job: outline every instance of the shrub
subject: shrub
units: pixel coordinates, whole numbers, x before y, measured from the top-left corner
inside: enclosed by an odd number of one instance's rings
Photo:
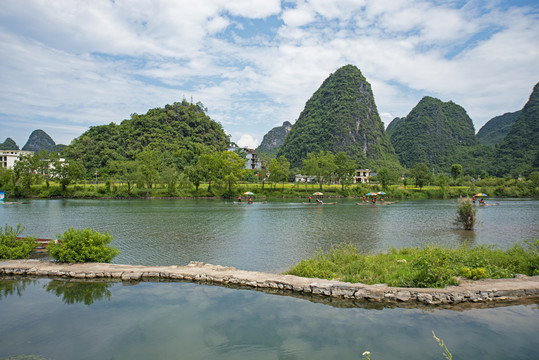
[[[55,243],[50,243],[47,248],[51,257],[59,261],[72,263],[83,262],[111,262],[114,257],[119,254],[119,250],[113,247],[108,245],[114,238],[108,233],[100,233],[92,229],[75,230],[70,228],[61,235],[57,235],[59,241]]]
[[[16,229],[6,224],[4,229],[0,228],[0,259],[24,259],[28,258],[32,250],[38,245],[36,239],[31,237],[22,238],[22,239],[17,238],[19,234],[21,234],[24,229],[21,224],[18,224]]]
[[[475,224],[476,220],[476,209],[472,202],[469,198],[463,198],[465,199],[460,198],[458,203],[457,212],[457,216],[455,219],[455,224],[461,224],[465,230],[472,230]]]

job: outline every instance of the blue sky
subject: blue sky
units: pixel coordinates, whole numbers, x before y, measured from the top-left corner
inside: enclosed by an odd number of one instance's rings
[[[474,122],[477,132],[491,117],[522,109],[539,77],[539,1],[381,0],[322,0],[290,1],[268,0],[91,0],[3,0],[0,10],[0,142],[11,136],[21,148],[33,130],[42,128],[58,143],[68,144],[91,126],[120,122],[137,113],[185,99],[204,103],[212,119],[221,123],[233,141],[245,146],[256,146],[270,129],[286,121],[295,122],[310,97],[330,74],[345,64],[357,65],[372,87],[379,113],[386,126],[393,118],[406,116],[424,95],[463,105]]]

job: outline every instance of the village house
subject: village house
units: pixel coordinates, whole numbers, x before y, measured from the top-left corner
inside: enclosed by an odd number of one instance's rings
[[[13,150],[0,150],[0,167],[9,169],[13,169],[14,165],[19,159],[21,155],[30,155],[34,153],[33,151]]]

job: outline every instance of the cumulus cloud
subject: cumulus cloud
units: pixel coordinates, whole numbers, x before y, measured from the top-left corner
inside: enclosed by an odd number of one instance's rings
[[[52,2],[5,0],[0,8],[0,60],[3,70],[0,74],[0,122],[10,125],[12,118],[29,125],[43,120],[54,138],[59,125],[71,130],[71,138],[80,135],[80,124],[94,125],[119,122],[134,112],[143,113],[148,109],[186,98],[201,101],[208,107],[210,116],[221,123],[234,137],[252,145],[276,124],[297,119],[307,100],[329,74],[345,64],[357,65],[372,86],[379,111],[386,125],[395,117],[405,116],[425,94],[445,101],[452,100],[465,107],[478,128],[491,117],[522,108],[539,76],[538,5],[520,6],[493,1],[460,3],[423,0],[302,0],[292,1],[266,0],[202,0],[195,4],[186,0],[165,0],[157,2],[148,0],[60,0]],[[21,127],[4,127],[6,134],[23,143],[29,134],[21,134]]]
[[[237,142],[238,147],[246,147],[252,149],[253,149],[257,148],[259,144],[258,140],[254,139],[251,135],[247,134],[243,134]]]

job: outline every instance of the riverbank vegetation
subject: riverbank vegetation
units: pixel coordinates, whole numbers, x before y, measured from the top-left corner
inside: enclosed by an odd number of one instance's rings
[[[5,191],[8,198],[122,198],[177,197],[196,198],[209,197],[233,198],[247,191],[253,192],[256,196],[282,198],[301,198],[318,191],[329,197],[363,197],[366,193],[383,191],[390,199],[443,199],[470,196],[481,191],[492,197],[526,197],[539,196],[539,172],[533,172],[528,175],[502,178],[492,177],[485,173],[474,176],[455,163],[447,171],[436,174],[424,164],[418,164],[410,170],[393,167],[381,167],[372,172],[368,182],[355,182],[356,170],[359,166],[344,151],[334,154],[322,151],[308,154],[301,168],[290,168],[290,162],[283,156],[271,159],[261,156],[261,168],[254,170],[246,169],[245,151],[215,151],[200,145],[195,152],[179,152],[185,161],[168,157],[169,153],[153,149],[143,149],[131,159],[113,159],[100,163],[76,160],[63,160],[58,154],[41,151],[31,155],[21,155],[13,169],[0,168],[0,191]],[[89,162],[96,168],[89,169]]]
[[[482,246],[470,247],[465,245],[453,248],[431,245],[421,248],[404,248],[398,249],[392,248],[388,252],[371,255],[361,254],[356,248],[349,244],[336,245],[326,252],[319,250],[313,258],[302,261],[285,273],[302,277],[332,279],[353,283],[376,284],[382,283],[396,287],[440,288],[452,285],[457,285],[460,278],[473,279],[496,278],[510,278],[517,274],[522,274],[531,276],[539,275],[539,240],[530,240],[517,243],[507,250],[503,250],[490,246]]]
[[[0,259],[27,259],[36,246],[38,245],[36,239],[32,237],[18,238],[24,229],[20,223],[16,228],[14,228],[6,224],[4,228],[0,228]]]

